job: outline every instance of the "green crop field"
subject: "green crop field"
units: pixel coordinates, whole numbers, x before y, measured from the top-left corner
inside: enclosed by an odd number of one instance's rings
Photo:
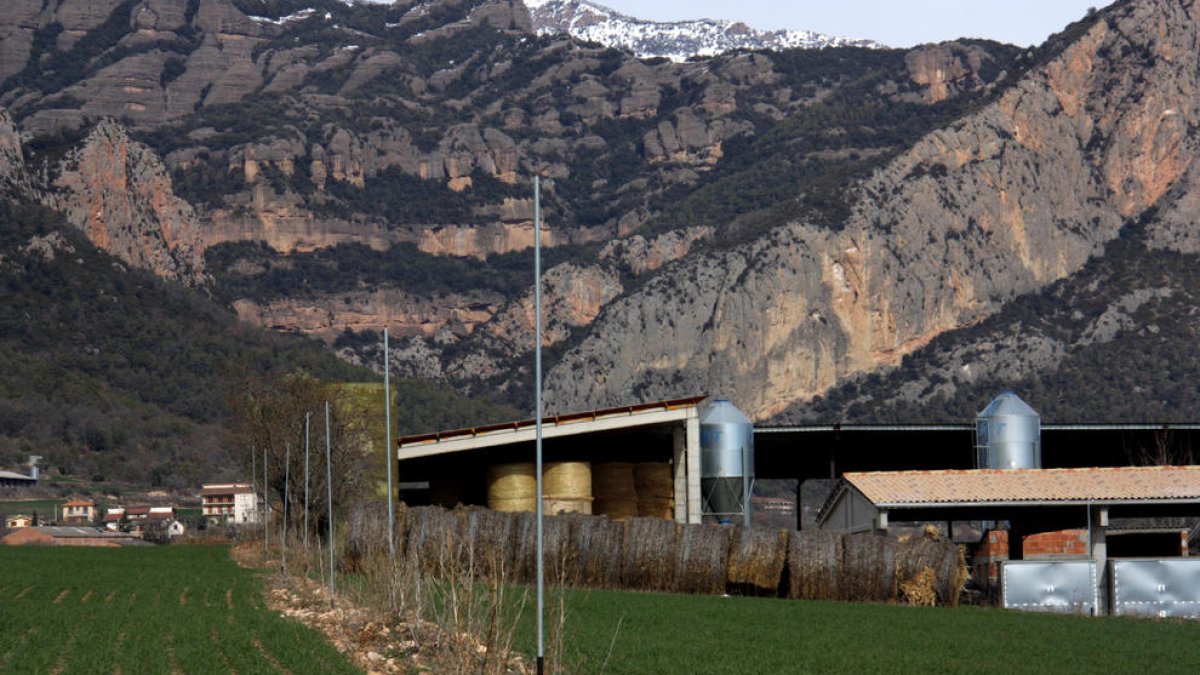
[[[1199,666],[1193,652],[1200,641],[1200,622],[1169,621],[1041,615],[982,608],[934,608],[798,601],[763,598],[692,596],[600,591],[570,591],[565,594],[566,617],[564,661],[574,672],[615,674],[740,673],[1058,673],[1196,673]],[[525,653],[534,653],[532,607],[527,605],[517,642]],[[554,593],[547,594],[547,626],[553,621]]]
[[[255,571],[239,568],[229,559],[227,547],[175,546],[169,547],[106,549],[63,547],[0,547],[0,673],[273,673],[359,673],[318,634],[298,623],[280,617],[264,607],[261,581]]]
[[[11,515],[25,515],[32,516],[35,510],[41,519],[50,520],[56,520],[62,505],[67,501],[63,499],[42,499],[38,500],[22,500],[0,501],[0,516]]]

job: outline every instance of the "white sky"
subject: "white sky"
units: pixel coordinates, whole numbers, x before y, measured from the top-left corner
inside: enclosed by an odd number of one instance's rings
[[[1046,37],[1085,15],[1088,7],[1106,7],[1112,0],[652,0],[594,0],[600,4],[638,18],[661,21],[706,18],[741,20],[758,29],[784,29],[811,30],[833,35],[872,39],[894,47],[906,47],[927,42],[938,42],[963,37],[986,38],[1025,46],[1040,44]]]

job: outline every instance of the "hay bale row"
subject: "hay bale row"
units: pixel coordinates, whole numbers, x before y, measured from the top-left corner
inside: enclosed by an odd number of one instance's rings
[[[655,518],[633,518],[626,524],[623,554],[621,558],[621,580],[624,587],[643,590],[662,591],[674,590],[675,582],[675,566],[677,527],[674,522]]]
[[[577,515],[545,516],[544,544],[546,580],[554,584],[610,589],[620,588],[714,594],[723,592],[827,600],[956,604],[965,579],[961,551],[950,542],[930,537],[898,538],[866,534],[851,535],[819,530],[792,531],[704,525],[678,525],[665,519],[638,518],[621,521]],[[529,584],[536,576],[536,516],[531,513],[506,513],[480,509],[447,510],[435,507],[418,507],[399,511],[397,552],[412,558],[428,573],[442,574],[467,570],[477,575]],[[374,504],[352,513],[349,536],[350,548],[359,557],[386,553],[386,515]]]

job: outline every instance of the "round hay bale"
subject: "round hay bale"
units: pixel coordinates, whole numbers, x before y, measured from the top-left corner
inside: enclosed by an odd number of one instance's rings
[[[649,498],[637,500],[638,517],[644,517],[673,520],[674,516],[674,499]]]
[[[621,570],[621,578],[625,588],[656,591],[669,591],[675,586],[675,556],[678,533],[676,523],[653,518],[633,518],[626,525]]]
[[[537,503],[536,496],[529,497],[509,498],[505,499],[499,498],[489,498],[488,507],[494,511],[507,512],[535,512]]]
[[[642,462],[634,465],[634,478],[636,492],[639,500],[655,499],[660,500],[674,498],[674,482],[670,464],[663,462]]]
[[[590,462],[551,462],[544,465],[543,480],[543,497],[566,500],[577,499],[590,499],[592,495],[592,474]]]
[[[592,465],[592,495],[598,500],[635,501],[637,497],[634,478],[633,464],[625,462],[605,462]]]
[[[677,544],[675,578],[675,591],[686,593],[711,594],[722,594],[725,590],[732,528],[701,524],[681,526]]]
[[[543,498],[543,505],[544,513],[549,515],[570,514],[577,514],[592,515],[592,510],[593,501],[591,497],[582,498],[559,498],[547,496]]]
[[[576,578],[580,585],[593,588],[608,589],[620,588],[621,562],[623,554],[625,523],[602,518],[581,518],[572,518],[571,536],[576,566]]]
[[[537,483],[535,465],[531,463],[514,463],[491,466],[487,469],[488,499],[489,507],[495,510],[527,510],[520,508],[501,508],[495,504],[521,499],[536,500],[536,487]],[[529,510],[536,510],[536,501],[533,506]]]
[[[623,520],[638,517],[638,503],[636,499],[604,499],[598,498],[592,503],[594,515],[603,515],[615,520]]]
[[[787,561],[788,597],[793,599],[836,600],[842,598],[839,583],[839,563],[841,556],[843,534],[831,531],[806,529],[798,532],[789,532]]]
[[[776,595],[779,589],[786,558],[788,536],[786,530],[744,528],[740,526],[733,538],[728,565],[728,590],[731,594],[754,595]]]

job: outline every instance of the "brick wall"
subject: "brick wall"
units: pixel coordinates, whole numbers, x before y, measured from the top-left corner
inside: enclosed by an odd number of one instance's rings
[[[1070,558],[1086,557],[1088,553],[1088,538],[1087,531],[1083,529],[1069,529],[1035,534],[1024,537],[1023,542],[1023,557],[1027,560]]]

